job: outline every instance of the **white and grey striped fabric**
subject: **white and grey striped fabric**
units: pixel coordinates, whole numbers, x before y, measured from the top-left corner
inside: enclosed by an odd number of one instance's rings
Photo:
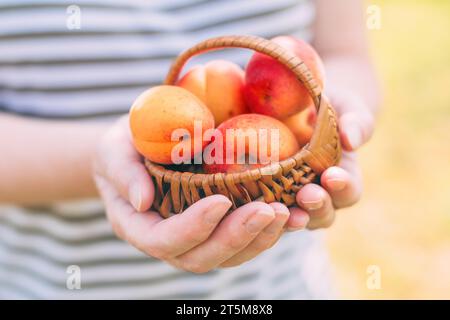
[[[100,119],[125,113],[136,96],[148,87],[161,82],[173,57],[188,46],[208,37],[230,34],[253,34],[270,37],[280,34],[292,34],[307,40],[311,39],[310,25],[314,18],[314,6],[310,0],[169,0],[0,0],[0,110],[35,117]],[[0,298],[114,298],[184,298],[197,299],[220,298],[326,298],[332,296],[328,279],[328,261],[318,233],[303,232],[288,234],[272,249],[241,267],[215,271],[202,275],[186,273],[146,256],[114,236],[106,219],[100,201],[93,200],[73,203],[57,204],[42,208],[20,208],[5,205],[0,207]],[[231,60],[243,65],[250,54],[243,50],[226,50],[195,58],[192,64],[217,57]],[[67,268],[72,265],[79,266],[81,271],[81,290],[71,290],[66,287]],[[67,22],[73,12],[66,8],[75,4],[80,10],[80,29],[67,28]]]

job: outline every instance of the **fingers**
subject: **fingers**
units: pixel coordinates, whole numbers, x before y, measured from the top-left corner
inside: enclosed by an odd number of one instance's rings
[[[146,241],[151,235],[150,230],[162,220],[161,216],[155,212],[150,212],[142,213],[136,212],[134,208],[130,205],[128,201],[122,198],[113,185],[105,178],[101,176],[95,176],[96,182],[99,188],[102,199],[105,205],[106,213],[114,232],[122,239],[127,241],[142,251],[146,252]]]
[[[122,227],[123,232],[125,236],[125,240],[142,251],[151,256],[163,260],[169,260],[178,255],[182,254],[203,242],[207,239],[225,215],[232,204],[227,198],[221,195],[214,195],[196,202],[181,214],[175,215],[167,219],[163,219],[156,213],[135,213],[126,217],[127,220],[119,218],[124,216],[118,212],[119,217],[118,222]],[[155,214],[158,218],[150,217]]]
[[[171,262],[177,267],[197,273],[202,273],[211,270],[230,258],[243,249],[263,230],[275,219],[275,212],[273,207],[262,202],[254,202],[245,205],[237,209],[225,218],[212,234],[209,239],[186,253],[176,258]]]
[[[297,231],[305,229],[308,224],[310,220],[309,214],[304,210],[297,207],[291,207],[290,209],[289,207],[290,215],[285,227],[287,232]]]
[[[293,229],[292,220],[297,219],[303,221],[305,215],[309,216],[308,228],[313,229],[329,227],[333,222],[335,218],[335,209],[351,206],[359,200],[362,192],[362,184],[361,177],[355,153],[344,152],[341,161],[340,167],[329,167],[321,176],[321,186],[314,184],[306,184],[297,194],[296,199],[300,209],[295,208],[291,208],[291,217],[287,224],[287,230]],[[301,221],[299,224],[301,229]]]
[[[136,243],[143,243],[145,247],[144,251],[156,258],[167,260],[182,254],[200,244],[209,238],[211,234],[226,214],[232,204],[230,200],[222,195],[213,195],[200,200],[185,210],[182,214],[178,214],[162,221],[156,225],[150,230],[141,230],[142,232],[135,231],[131,236],[136,238]],[[136,220],[134,228],[139,229],[140,220]],[[133,229],[132,225],[129,230]]]
[[[296,199],[299,206],[302,209],[309,215],[310,219],[308,226],[309,229],[325,228],[330,226],[333,222],[335,218],[335,208],[342,208],[350,206],[358,201],[362,192],[362,187],[361,176],[356,161],[356,156],[352,153],[344,153],[341,164],[343,168],[337,167],[328,168],[321,176],[321,186],[314,184],[306,184],[297,194]],[[304,213],[296,210],[297,214]]]
[[[343,148],[347,151],[351,151],[355,150],[370,139],[373,133],[374,127],[374,117],[373,112],[368,106],[366,102],[360,97],[351,92],[342,91],[341,88],[338,92],[331,88],[330,87],[328,90],[330,94],[332,104],[335,108],[339,115],[339,126],[340,136]]]
[[[343,148],[348,151],[352,151],[358,148],[370,139],[373,133],[374,127],[374,120],[372,115],[368,112],[364,112],[360,111],[356,112],[352,111],[353,112],[344,113],[339,119],[340,136],[342,143]]]
[[[154,187],[150,177],[142,161],[141,157],[136,151],[133,146],[128,124],[128,117],[123,117],[118,122],[103,138],[97,153],[98,153],[95,169],[96,174],[102,175],[114,184],[115,187],[123,198],[128,199],[137,211],[143,212],[149,209],[153,201],[154,193]]]
[[[331,226],[335,218],[335,211],[333,207],[332,201],[328,193],[321,187],[315,184],[307,184],[297,193],[296,198],[299,207],[307,212],[310,218],[310,220],[307,226],[309,230],[310,229],[325,228]]]
[[[109,169],[111,180],[114,184],[124,199],[128,199],[135,209],[139,212],[143,212],[149,209],[154,200],[154,186],[148,173],[144,165],[140,161],[129,159],[122,162],[114,160],[109,163]]]
[[[275,213],[275,217],[272,222],[261,231],[250,243],[247,247],[220,265],[223,267],[230,267],[239,265],[255,257],[265,250],[267,250],[275,244],[282,234],[284,230],[284,227],[289,218],[290,214],[288,208],[284,205],[280,203],[271,203],[270,205],[273,209]]]
[[[321,184],[330,195],[332,199],[335,208],[342,208],[350,206],[356,203],[360,199],[362,191],[362,184],[360,172],[356,163],[356,159],[354,155],[344,155],[341,165],[347,170],[339,167],[330,167],[321,175]]]

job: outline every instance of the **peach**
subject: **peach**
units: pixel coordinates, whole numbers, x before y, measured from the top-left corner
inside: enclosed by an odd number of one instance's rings
[[[178,85],[188,90],[204,102],[214,115],[216,126],[231,117],[248,112],[243,96],[244,78],[244,71],[237,65],[231,62],[223,60],[214,60],[202,65],[196,66],[191,69],[178,81]]]
[[[314,128],[316,120],[316,110],[314,106],[312,106],[294,115],[287,118],[283,121],[286,126],[292,131],[296,138],[301,148],[302,147],[307,144],[310,140],[314,131]]]
[[[205,162],[203,166],[205,172],[210,173],[225,172],[230,173],[235,172],[239,172],[268,165],[269,160],[280,161],[292,156],[295,152],[299,150],[299,146],[294,135],[287,126],[277,119],[263,115],[257,114],[244,114],[229,119],[218,126],[216,132],[222,137],[220,143],[216,144],[218,140],[216,134],[210,145],[206,146],[204,150],[204,156]],[[227,161],[227,151],[232,156],[228,158],[232,161]],[[242,150],[238,149],[239,144],[243,146]],[[277,159],[268,159],[273,156]],[[220,155],[216,153],[222,151]]]
[[[194,153],[195,147],[194,140],[190,138],[195,136],[194,129],[196,120],[201,121],[202,130],[214,129],[214,117],[208,108],[194,95],[185,89],[175,86],[164,85],[151,88],[144,92],[136,99],[129,112],[129,122],[134,144],[136,148],[143,156],[152,161],[162,164],[169,164],[173,163],[172,151],[174,147],[185,147],[181,150],[186,150],[190,151],[190,155],[182,155],[191,158]],[[182,129],[188,135],[188,139],[184,139],[181,141],[172,141],[172,133],[178,129]],[[208,143],[200,139],[201,149]],[[203,132],[199,133],[203,136]]]
[[[303,110],[312,104],[312,100],[306,88],[287,67],[276,60],[264,54],[255,53],[250,60],[246,69],[246,83],[244,89],[244,98],[249,109],[253,112],[272,116],[279,119],[283,119],[293,115]],[[272,41],[289,50],[304,61],[322,88],[324,84],[324,67],[320,58],[314,49],[310,45],[303,41],[289,36],[280,36],[272,39]]]

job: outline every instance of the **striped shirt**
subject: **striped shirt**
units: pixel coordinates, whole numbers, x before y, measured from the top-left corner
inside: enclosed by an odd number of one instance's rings
[[[87,120],[114,117],[127,112],[135,97],[150,86],[160,84],[173,58],[184,49],[208,37],[230,34],[254,34],[268,38],[281,34],[291,34],[307,40],[311,39],[311,24],[314,18],[314,4],[308,0],[169,0],[78,0],[74,6],[72,0],[0,0],[0,110],[26,116],[69,119],[82,118]],[[113,298],[161,299],[178,298],[199,299],[222,298],[274,299],[281,298],[331,298],[327,257],[318,232],[297,232],[284,235],[276,246],[240,267],[216,270],[200,275],[180,271],[158,260],[147,256],[115,237],[105,217],[102,205],[97,199],[67,203],[60,203],[37,208],[21,208],[5,205],[0,206],[0,298]],[[216,58],[227,59],[244,66],[250,52],[234,48],[194,58],[190,65]],[[72,270],[79,270],[81,288],[71,286]]]

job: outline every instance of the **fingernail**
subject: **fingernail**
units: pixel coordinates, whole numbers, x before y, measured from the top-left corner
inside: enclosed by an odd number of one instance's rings
[[[323,199],[319,199],[315,200],[305,201],[303,200],[301,201],[304,206],[307,210],[316,210],[320,209],[323,205]]]
[[[130,188],[130,193],[129,198],[130,196],[130,201],[134,208],[139,212],[142,206],[142,194],[140,186],[137,183]]]
[[[269,220],[273,219],[274,215],[272,212],[266,211],[258,211],[249,218],[246,223],[246,229],[250,234],[254,234],[258,233],[264,229],[264,228],[267,224]]]
[[[347,138],[349,143],[353,150],[357,148],[361,145],[362,141],[362,134],[361,130],[358,126],[353,124],[354,125],[349,125],[345,132],[346,132]]]
[[[224,216],[225,214],[231,206],[231,202],[223,202],[219,203],[216,203],[210,206],[207,210],[206,217],[205,215],[205,220],[207,223],[215,225],[219,223]]]
[[[327,179],[326,182],[327,186],[334,191],[340,191],[344,189],[346,185],[346,182],[342,180],[338,179]]]

